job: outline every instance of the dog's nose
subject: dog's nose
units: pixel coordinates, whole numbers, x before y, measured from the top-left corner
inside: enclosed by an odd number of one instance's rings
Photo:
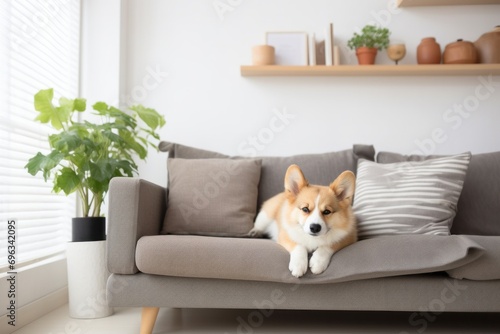
[[[310,227],[310,231],[315,234],[320,232],[321,230],[321,225],[319,224],[311,224]]]

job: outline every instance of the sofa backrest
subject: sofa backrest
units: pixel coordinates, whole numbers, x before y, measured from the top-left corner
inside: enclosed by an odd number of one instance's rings
[[[375,154],[374,146],[368,145],[354,145],[352,149],[335,152],[316,154],[308,154],[283,157],[251,157],[254,159],[258,159],[262,160],[261,176],[259,185],[258,204],[259,209],[264,201],[281,192],[284,190],[284,178],[287,168],[292,164],[297,164],[302,170],[305,176],[311,184],[328,185],[341,173],[346,170],[350,170],[356,173],[358,159],[363,158],[374,162]],[[168,152],[170,158],[196,159],[219,158],[241,159],[246,157],[232,157],[219,153],[195,148],[180,144],[162,141],[159,146],[159,149],[164,152]]]
[[[493,235],[500,236],[500,152],[494,152],[472,155],[460,198],[457,207],[457,214],[454,219],[451,230],[451,234],[488,235]],[[420,161],[443,156],[426,156],[414,155],[408,156],[387,152],[380,152],[377,156],[377,162],[382,163],[389,163],[407,161]]]

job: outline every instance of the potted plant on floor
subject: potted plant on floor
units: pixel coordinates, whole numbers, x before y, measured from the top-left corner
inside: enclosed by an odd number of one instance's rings
[[[86,100],[82,98],[69,99],[61,97],[58,106],[53,104],[53,89],[46,89],[38,92],[34,97],[34,107],[39,113],[36,120],[42,123],[51,125],[55,132],[47,137],[51,152],[45,155],[40,152],[30,159],[25,167],[31,175],[42,172],[45,181],[52,179],[54,193],[63,192],[67,195],[77,192],[81,208],[82,217],[72,218],[72,242],[68,246],[68,277],[70,293],[70,315],[79,318],[91,318],[108,315],[106,311],[100,312],[77,305],[72,309],[72,289],[76,289],[73,293],[77,295],[84,292],[81,286],[71,287],[71,279],[85,274],[81,272],[85,260],[89,261],[88,268],[83,271],[93,279],[102,276],[103,280],[107,279],[105,264],[105,219],[102,215],[102,206],[112,178],[120,176],[132,177],[138,168],[135,159],[146,160],[149,146],[157,146],[152,142],[160,140],[157,130],[165,124],[164,118],[154,110],[140,105],[130,107],[130,111],[126,112],[102,102],[98,102],[93,105],[93,120],[97,118],[98,122],[79,120],[79,114],[87,111]],[[85,282],[90,287],[93,282]],[[75,256],[78,260],[72,261]]]
[[[361,65],[370,65],[374,64],[378,49],[379,51],[383,50],[387,48],[389,44],[389,38],[390,32],[388,28],[383,28],[372,25],[366,25],[359,34],[355,32],[352,38],[348,42],[348,47],[353,50],[356,50],[356,54],[358,58],[358,63]]]

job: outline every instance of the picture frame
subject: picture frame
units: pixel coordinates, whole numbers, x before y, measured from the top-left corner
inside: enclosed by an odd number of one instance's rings
[[[309,64],[308,59],[308,34],[305,32],[266,32],[266,44],[275,47],[275,65],[302,66],[306,66]]]

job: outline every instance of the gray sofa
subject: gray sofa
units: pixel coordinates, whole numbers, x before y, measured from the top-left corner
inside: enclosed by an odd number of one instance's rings
[[[297,280],[288,270],[289,253],[271,240],[247,238],[245,234],[261,203],[282,190],[285,169],[292,163],[298,164],[311,183],[328,184],[345,169],[356,172],[359,161],[375,161],[375,151],[372,146],[358,145],[345,151],[285,157],[231,157],[174,143],[162,142],[159,149],[168,153],[169,169],[169,186],[158,185],[136,178],[114,178],[110,184],[108,230],[108,268],[111,273],[107,287],[109,306],[143,307],[141,333],[151,333],[159,307],[180,308],[236,308],[264,310],[275,309],[353,310],[431,312],[500,312],[500,152],[473,155],[470,160],[457,205],[448,205],[455,212],[450,235],[408,234],[381,235],[360,240],[335,254],[327,270],[318,276],[308,273]],[[378,152],[377,163],[386,164],[405,162],[411,166],[437,157],[403,156],[395,153]],[[213,172],[231,164],[240,165],[240,161],[246,161],[244,167],[253,172],[236,175],[228,168],[224,175]],[[200,191],[185,189],[192,182],[207,186]],[[174,213],[190,198],[194,200],[179,215]],[[413,313],[413,323],[418,324],[422,313]],[[212,165],[214,171],[200,171],[196,168]],[[231,218],[218,220],[214,217],[221,213]]]

